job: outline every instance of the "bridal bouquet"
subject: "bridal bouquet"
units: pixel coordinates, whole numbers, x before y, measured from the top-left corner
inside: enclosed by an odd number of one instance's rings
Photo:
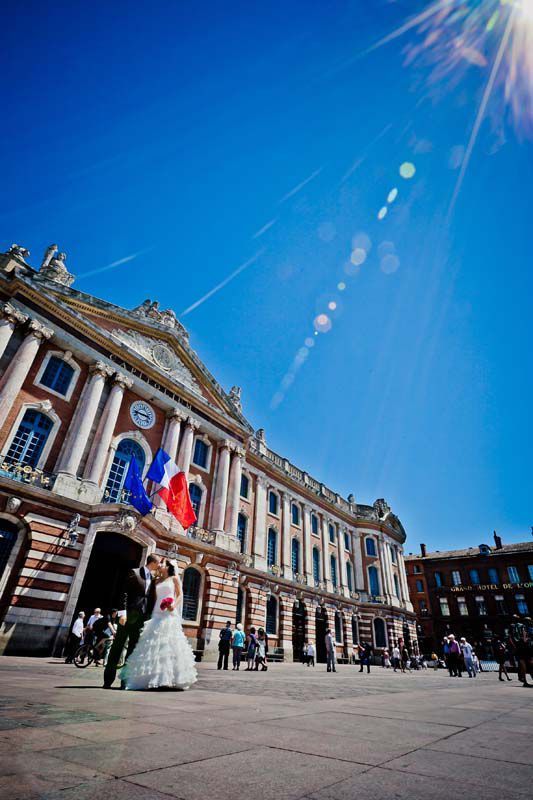
[[[166,597],[161,601],[160,606],[160,610],[163,611],[167,610],[171,611],[173,608],[174,601],[172,597]]]

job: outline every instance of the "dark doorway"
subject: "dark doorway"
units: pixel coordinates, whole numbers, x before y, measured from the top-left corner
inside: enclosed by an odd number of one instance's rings
[[[293,605],[293,631],[292,635],[293,647],[293,661],[301,661],[303,656],[303,647],[305,640],[306,618],[306,610],[305,605],[301,599]]]
[[[316,653],[317,663],[326,663],[326,652],[325,637],[328,624],[328,618],[326,610],[320,606],[316,612]]]
[[[96,535],[85,576],[79,596],[75,615],[82,610],[90,615],[95,607],[100,607],[103,613],[114,607],[119,608],[121,601],[120,594],[125,576],[130,569],[140,566],[143,556],[143,547],[136,542],[118,533],[101,532]]]

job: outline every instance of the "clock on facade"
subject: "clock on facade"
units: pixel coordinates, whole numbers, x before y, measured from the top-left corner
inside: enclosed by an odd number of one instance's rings
[[[133,421],[139,428],[146,429],[150,428],[154,425],[155,419],[155,415],[154,411],[149,404],[141,400],[139,400],[132,403],[130,407],[130,415]]]

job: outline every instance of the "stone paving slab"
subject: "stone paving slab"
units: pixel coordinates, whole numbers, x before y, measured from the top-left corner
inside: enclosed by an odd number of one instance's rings
[[[185,766],[149,772],[141,775],[129,776],[128,780],[138,784],[151,787],[184,800],[234,800],[238,798],[253,798],[257,800],[292,800],[336,782],[355,775],[365,768],[332,759],[261,747],[245,752],[193,763]]]
[[[52,659],[5,658],[0,658],[0,745],[1,749],[0,800],[143,800],[176,797],[182,800],[223,800],[237,797],[342,800],[361,796],[440,800],[450,796],[449,779],[461,786],[462,793],[512,800],[532,794],[533,776],[529,746],[533,724],[533,692],[524,692],[517,681],[500,683],[494,674],[483,674],[474,681],[449,679],[445,672],[420,672],[405,676],[377,668],[367,675],[350,666],[341,666],[335,675],[327,674],[323,664],[312,670],[297,664],[272,664],[267,673],[218,672],[211,663],[199,665],[199,683],[188,692],[137,692],[101,691],[102,670],[90,667],[84,671]]]

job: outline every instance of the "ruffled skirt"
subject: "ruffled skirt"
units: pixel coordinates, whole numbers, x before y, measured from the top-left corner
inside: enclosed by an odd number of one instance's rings
[[[173,612],[158,613],[145,623],[137,645],[121,672],[121,678],[129,690],[141,690],[161,688],[178,689],[187,689],[198,680],[194,654],[189,642],[182,629],[180,617]]]

